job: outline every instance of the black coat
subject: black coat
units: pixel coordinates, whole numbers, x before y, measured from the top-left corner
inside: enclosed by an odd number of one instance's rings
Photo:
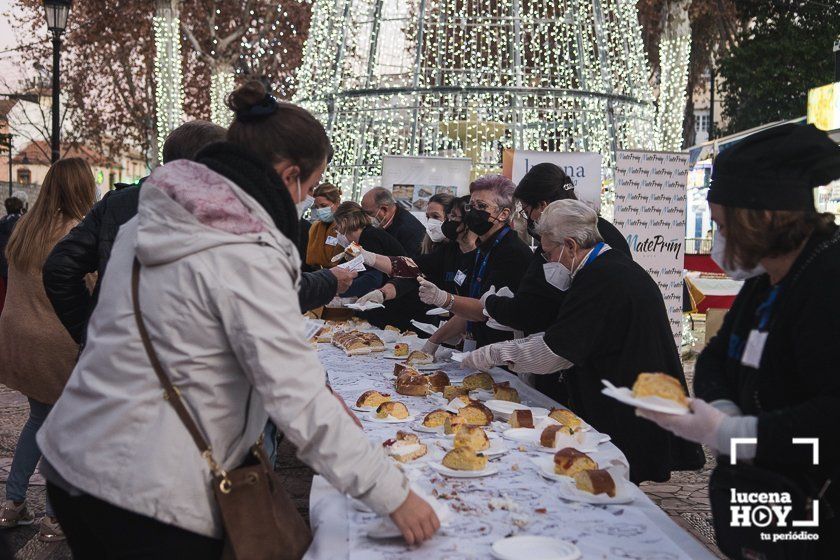
[[[8,276],[8,263],[5,254],[5,249],[10,237],[17,222],[22,216],[22,214],[9,214],[0,219],[0,276],[5,280]]]
[[[545,261],[538,247],[532,257],[529,265],[513,298],[491,296],[487,298],[485,305],[488,313],[498,322],[529,334],[543,332],[555,321],[564,297],[565,293],[555,288],[546,282],[543,267]],[[598,229],[605,242],[614,250],[618,250],[632,259],[629,245],[624,237],[615,226],[608,221],[598,217]]]
[[[758,369],[741,364],[742,353],[750,331],[758,326],[758,308],[766,299],[772,287],[766,274],[747,281],[727,314],[720,330],[704,349],[696,364],[694,385],[696,396],[710,402],[723,398],[735,402],[744,414],[758,416],[758,429],[755,465],[779,472],[793,478],[812,491],[821,487],[828,477],[835,476],[826,496],[835,511],[840,511],[840,386],[840,369],[837,352],[840,341],[840,228],[833,226],[830,233],[812,236],[787,275],[778,286],[778,296],[771,309],[767,336]],[[813,466],[811,445],[792,445],[793,437],[819,438],[819,466]]]
[[[545,334],[545,343],[554,353],[571,361],[575,366],[564,374],[569,391],[569,407],[598,430],[611,436],[613,443],[625,453],[630,465],[630,478],[635,482],[668,480],[671,470],[699,469],[704,461],[700,446],[686,441],[635,415],[635,409],[602,394],[602,379],[607,379],[617,386],[631,387],[641,372],[662,372],[677,378],[687,388],[683,371],[664,302],[658,286],[643,268],[619,251],[611,250],[601,254],[576,275],[565,297],[556,322]]]
[[[69,232],[53,249],[43,266],[43,281],[47,295],[59,319],[77,343],[83,343],[89,317],[95,307],[101,282],[106,270],[112,247],[120,226],[136,215],[139,197],[140,185],[110,192],[95,205],[82,221]],[[335,296],[338,280],[328,271],[302,274],[299,295],[302,310],[306,311],[328,303]],[[93,294],[89,293],[84,282],[85,274],[99,272]]]
[[[404,249],[404,254],[412,258],[420,254],[422,242],[425,235],[425,228],[421,222],[410,212],[397,205],[395,215],[391,223],[385,230],[398,241]]]

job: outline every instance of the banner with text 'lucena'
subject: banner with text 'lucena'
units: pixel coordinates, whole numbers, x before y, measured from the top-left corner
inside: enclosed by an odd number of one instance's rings
[[[614,224],[627,238],[635,261],[645,268],[658,285],[663,295],[677,347],[681,345],[682,325],[682,292],[685,233],[686,192],[688,172],[688,154],[682,153],[635,151],[618,151],[616,155]]]

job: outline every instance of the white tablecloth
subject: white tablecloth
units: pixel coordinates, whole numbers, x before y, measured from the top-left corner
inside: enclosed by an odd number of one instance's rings
[[[557,483],[541,477],[530,458],[548,455],[534,451],[521,451],[509,442],[514,449],[491,462],[500,472],[484,478],[462,479],[445,478],[422,462],[407,469],[408,475],[426,490],[439,496],[454,513],[449,523],[432,539],[419,547],[409,548],[400,539],[376,540],[366,537],[367,527],[378,522],[374,514],[361,512],[352,507],[349,499],[334,489],[321,477],[315,476],[310,497],[310,516],[315,541],[305,558],[309,560],[360,559],[370,560],[423,559],[474,559],[490,557],[490,546],[498,539],[517,534],[546,535],[575,542],[586,558],[622,558],[638,560],[666,560],[715,558],[712,554],[690,535],[674,523],[642,492],[633,485],[634,502],[622,505],[599,506],[561,500],[557,494]],[[332,345],[320,344],[319,353],[333,389],[352,405],[360,394],[369,389],[395,394],[391,376],[395,362],[374,355],[347,357]],[[503,370],[497,369],[491,373],[496,381],[509,381],[519,392],[524,404],[549,408],[558,404]],[[408,429],[409,424],[383,424],[363,421],[366,432],[377,445],[401,429]],[[419,398],[396,395],[421,420],[425,413],[442,405],[438,397]],[[601,464],[627,460],[613,444],[607,443],[599,446],[596,460]],[[434,443],[436,435],[419,433],[421,440],[430,445],[429,455],[439,457],[443,452]],[[453,363],[443,368],[453,380],[459,380],[468,373]]]

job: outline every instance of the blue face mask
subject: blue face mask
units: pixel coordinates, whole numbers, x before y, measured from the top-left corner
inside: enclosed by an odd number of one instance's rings
[[[311,211],[311,214],[314,219],[326,223],[331,223],[333,220],[333,211],[331,207],[324,207],[320,208],[316,208]]]

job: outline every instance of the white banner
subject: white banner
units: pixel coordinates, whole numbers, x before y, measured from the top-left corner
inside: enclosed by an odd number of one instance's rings
[[[551,163],[560,167],[574,182],[576,196],[598,211],[600,207],[602,182],[601,170],[602,158],[600,153],[578,152],[554,152],[520,151],[513,151],[513,158],[511,174],[512,181],[517,184],[531,168],[540,163]]]
[[[680,153],[631,151],[618,151],[616,155],[615,184],[615,205],[614,224],[627,238],[635,261],[645,268],[658,285],[662,292],[677,347],[681,346],[686,194],[688,171],[688,154]]]
[[[468,158],[456,158],[421,156],[393,156],[387,155],[383,157],[381,186],[391,189],[398,204],[405,209],[418,214],[424,214],[430,196],[444,192],[457,196],[469,194],[470,176],[473,162]]]

